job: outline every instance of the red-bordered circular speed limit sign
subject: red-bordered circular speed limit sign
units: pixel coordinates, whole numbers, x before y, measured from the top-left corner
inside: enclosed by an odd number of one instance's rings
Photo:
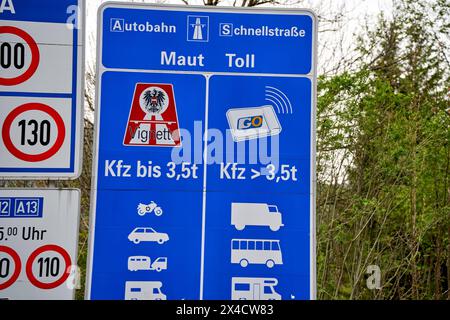
[[[64,121],[56,110],[47,105],[39,103],[27,103],[16,108],[11,112],[9,113],[4,122],[2,130],[2,138],[6,148],[12,155],[21,160],[29,162],[38,162],[46,160],[55,155],[60,149],[64,143],[66,131]],[[36,111],[41,112],[50,117],[56,125],[57,131],[57,136],[53,143],[47,145],[44,152],[33,154],[22,151],[14,144],[11,138],[11,127],[13,123],[19,116],[28,111]],[[50,135],[50,124],[47,120],[48,135]],[[38,131],[35,127],[34,132]],[[21,140],[26,141],[24,137]],[[23,123],[24,127],[27,123]]]
[[[5,34],[11,34],[23,39],[28,46],[31,53],[31,61],[27,69],[26,69],[21,73],[17,76],[10,78],[0,77],[0,85],[7,86],[12,86],[20,84],[26,81],[31,78],[36,71],[39,65],[40,59],[40,55],[38,46],[35,40],[26,32],[21,29],[15,27],[9,26],[0,26],[0,35]],[[16,44],[14,50],[11,48],[11,44],[5,42],[1,44],[0,50],[2,50],[2,55],[5,55],[5,52],[10,52],[15,51],[16,53],[21,52],[24,54],[24,47],[16,47],[22,44]],[[23,67],[23,61],[19,65]]]
[[[60,286],[66,281],[70,274],[71,259],[70,256],[65,249],[59,246],[55,245],[46,245],[37,249],[30,255],[26,264],[26,273],[28,278],[32,284],[38,288],[43,289],[53,289]],[[65,265],[63,269],[61,269],[59,258],[53,257],[55,258],[42,258],[38,259],[39,268],[38,268],[40,272],[47,273],[47,275],[56,276],[61,273],[60,270],[64,270],[62,274],[57,280],[48,283],[40,281],[33,272],[33,265],[37,257],[44,253],[48,252],[55,252],[63,258]],[[58,266],[57,270],[52,270],[55,265],[53,262],[57,261]],[[51,273],[54,271],[56,275]]]
[[[0,246],[0,252],[3,252],[7,254],[11,257],[14,262],[14,270],[9,278],[6,282],[2,283],[0,281],[0,290],[2,290],[6,289],[15,283],[19,276],[22,268],[20,258],[16,251],[9,247],[4,246]],[[0,259],[0,263],[2,264],[0,267],[7,263],[8,265],[8,269],[10,268],[10,263],[8,259],[4,260],[5,259]],[[9,270],[8,270],[8,274],[10,273]]]

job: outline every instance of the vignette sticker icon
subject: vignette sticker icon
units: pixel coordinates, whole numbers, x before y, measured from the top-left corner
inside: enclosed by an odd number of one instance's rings
[[[181,141],[179,131],[179,125],[173,85],[169,84],[154,84],[138,83],[135,89],[127,126],[124,138],[124,146],[150,146],[173,147],[181,147]]]

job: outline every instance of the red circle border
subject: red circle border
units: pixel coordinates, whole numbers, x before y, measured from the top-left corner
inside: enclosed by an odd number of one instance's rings
[[[19,276],[21,272],[22,267],[20,258],[16,251],[9,247],[5,246],[0,246],[0,252],[4,252],[10,255],[13,259],[15,264],[15,268],[14,272],[12,276],[9,280],[2,284],[0,284],[0,290],[3,290],[8,288],[15,283]]]
[[[30,48],[32,55],[31,63],[27,70],[19,76],[14,78],[4,78],[0,77],[0,85],[7,86],[13,86],[18,85],[28,80],[33,76],[37,69],[39,65],[40,59],[40,55],[38,46],[34,39],[26,32],[24,30],[11,26],[0,26],[0,34],[7,33],[13,34],[23,39],[27,44]]]
[[[64,122],[60,115],[54,109],[47,105],[39,103],[28,103],[20,106],[13,110],[6,118],[3,125],[2,132],[3,142],[10,153],[19,159],[28,162],[39,162],[44,161],[50,158],[58,152],[64,143],[66,133],[65,132],[65,127]],[[51,116],[56,123],[58,131],[58,136],[53,146],[48,150],[40,154],[33,155],[24,153],[14,146],[10,136],[10,130],[12,123],[16,118],[18,116],[23,113],[32,110],[37,110],[46,113]]]
[[[29,257],[26,264],[26,273],[28,278],[32,284],[38,288],[47,290],[52,289],[58,287],[66,281],[70,274],[69,270],[69,266],[71,266],[71,259],[69,255],[65,249],[59,246],[55,245],[44,245],[33,252]],[[32,271],[32,267],[33,263],[37,256],[46,251],[53,251],[58,253],[63,257],[66,264],[65,270],[62,276],[57,280],[53,282],[49,283],[44,283],[38,280],[34,275]]]

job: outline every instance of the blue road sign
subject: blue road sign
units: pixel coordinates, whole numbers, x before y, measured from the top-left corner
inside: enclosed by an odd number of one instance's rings
[[[0,0],[0,163],[0,178],[32,178],[52,179],[77,178],[80,173],[81,145],[83,113],[84,49],[84,0]]]
[[[183,299],[266,300],[314,299],[316,294],[315,265],[315,158],[316,44],[317,21],[313,13],[305,11],[162,6],[109,3],[101,6],[99,24],[97,117],[92,199],[92,224],[88,272],[87,298],[145,300]]]
[[[42,218],[43,211],[42,213],[43,202],[44,198],[40,197],[26,198],[22,198],[13,197],[9,198],[0,198],[0,218]]]

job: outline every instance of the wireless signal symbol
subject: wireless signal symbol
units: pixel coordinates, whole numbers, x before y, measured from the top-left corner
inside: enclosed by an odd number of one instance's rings
[[[272,104],[273,104],[279,114],[293,114],[293,108],[291,103],[289,99],[285,93],[278,89],[274,87],[270,86],[266,86],[265,91],[265,99]]]

